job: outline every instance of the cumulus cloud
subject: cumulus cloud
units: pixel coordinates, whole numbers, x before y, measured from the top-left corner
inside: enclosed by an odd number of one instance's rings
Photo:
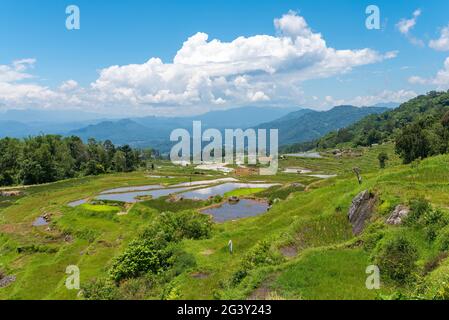
[[[351,105],[360,107],[373,106],[380,103],[402,103],[411,99],[418,95],[413,91],[401,89],[396,91],[389,90],[385,90],[372,95],[359,96],[349,99],[337,99],[331,96],[326,96],[320,106],[322,108],[327,108],[339,105]]]
[[[408,19],[404,18],[399,21],[396,25],[396,26],[400,33],[407,37],[407,38],[412,44],[416,45],[423,46],[424,44],[422,40],[418,39],[411,34],[411,30],[415,27],[418,18],[421,14],[422,13],[420,9],[418,9],[413,12],[412,18]]]
[[[429,43],[429,47],[439,51],[448,51],[449,49],[449,25],[446,27],[442,28],[439,39],[431,40]]]
[[[424,84],[436,86],[438,90],[445,90],[449,89],[449,56],[445,61],[442,69],[438,71],[436,75],[433,77],[429,78],[425,78],[417,76],[413,76],[409,78],[409,82],[413,84]]]
[[[385,90],[373,95],[361,96],[356,97],[351,100],[350,104],[357,106],[370,106],[375,105],[381,103],[387,103],[391,102],[400,103],[407,101],[417,96],[417,92],[402,89],[397,91]]]
[[[303,92],[299,88],[302,82],[313,79],[326,78],[349,72],[354,68],[379,62],[396,57],[397,52],[380,53],[369,48],[340,50],[328,46],[321,34],[313,31],[303,17],[292,11],[274,20],[275,35],[258,35],[247,37],[239,37],[229,42],[212,39],[205,33],[199,32],[187,39],[176,54],[172,62],[165,62],[155,56],[143,64],[115,65],[100,70],[99,77],[86,88],[82,88],[73,80],[66,81],[58,88],[53,90],[36,84],[26,84],[33,87],[37,95],[45,96],[50,101],[52,97],[58,103],[103,106],[108,108],[128,106],[137,109],[179,109],[188,110],[213,108],[214,105],[235,106],[256,103],[278,104],[295,103],[303,99]],[[13,91],[22,92],[18,82],[32,78],[26,71],[35,63],[32,59],[18,60],[10,66],[0,66],[0,85],[13,87]],[[9,97],[0,91],[0,102],[8,103]],[[24,94],[18,92],[16,100]]]
[[[66,80],[68,81],[64,81],[59,88],[60,88],[61,91],[70,91],[76,89],[78,87],[78,83],[74,80]]]
[[[98,92],[102,99],[150,105],[183,105],[202,104],[207,105],[218,101],[236,105],[251,102],[272,101],[274,97],[281,95],[305,80],[328,77],[350,71],[356,67],[396,57],[395,51],[382,54],[367,48],[356,50],[339,50],[328,47],[321,34],[313,32],[303,17],[294,12],[290,12],[273,21],[277,36],[259,35],[248,37],[240,37],[230,42],[223,42],[217,39],[210,40],[207,34],[200,32],[187,39],[175,56],[172,63],[164,63],[160,58],[152,58],[145,63],[121,66],[113,66],[101,70],[99,78],[92,84],[92,88]]]

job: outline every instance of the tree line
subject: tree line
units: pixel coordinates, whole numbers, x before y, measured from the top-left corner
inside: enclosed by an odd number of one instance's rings
[[[449,91],[445,92],[432,91],[425,95],[421,95],[406,102],[397,108],[378,115],[370,115],[350,126],[330,133],[315,141],[284,147],[283,152],[294,152],[315,149],[319,150],[340,147],[370,146],[374,144],[389,142],[394,142],[396,151],[401,157],[405,163],[435,155],[449,153]]]
[[[0,186],[8,186],[22,184],[28,185],[45,183],[70,178],[114,172],[128,172],[133,171],[142,166],[151,158],[154,152],[150,149],[133,149],[128,145],[116,146],[109,140],[102,142],[90,139],[85,143],[77,136],[64,137],[57,135],[41,135],[22,139],[8,137],[0,139]]]

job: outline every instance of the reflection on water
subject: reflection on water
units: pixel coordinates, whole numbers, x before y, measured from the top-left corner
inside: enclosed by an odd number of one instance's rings
[[[338,176],[336,175],[331,175],[319,174],[315,174],[313,175],[309,175],[307,176],[314,177],[322,179],[328,179],[333,178]]]
[[[210,197],[216,196],[218,195],[222,196],[226,193],[237,189],[246,188],[269,188],[278,184],[267,184],[233,183],[227,183],[223,184],[206,188],[194,190],[180,194],[185,198],[190,199],[206,200]]]
[[[309,158],[322,158],[322,156],[317,152],[303,152],[305,153],[300,153],[286,154],[286,156],[296,157]]]
[[[298,174],[311,173],[312,171],[313,170],[298,168],[286,168],[284,171],[284,173],[293,173]]]
[[[181,192],[192,188],[172,188],[170,189],[149,190],[145,191],[138,191],[123,193],[115,193],[101,194],[95,199],[101,200],[118,201],[122,202],[133,203],[138,202],[137,197],[150,196],[154,199],[174,193]]]
[[[237,179],[233,178],[222,178],[220,179],[210,180],[196,181],[180,183],[175,185],[170,185],[170,187],[177,187],[192,186],[209,185],[221,183],[230,182],[234,182],[238,181]]]
[[[119,193],[123,192],[140,191],[156,189],[160,189],[164,187],[161,185],[146,185],[144,186],[138,186],[124,187],[107,190],[100,193],[101,194]]]
[[[205,209],[201,211],[202,213],[212,215],[215,222],[221,222],[255,216],[265,213],[268,209],[269,206],[267,202],[247,199],[243,199],[236,203],[225,203],[218,207],[213,208]]]
[[[35,226],[43,226],[48,225],[48,224],[47,220],[42,217],[38,217],[33,223],[32,225]]]
[[[74,207],[87,203],[87,200],[89,199],[83,199],[75,201],[74,201],[67,204],[70,207]]]

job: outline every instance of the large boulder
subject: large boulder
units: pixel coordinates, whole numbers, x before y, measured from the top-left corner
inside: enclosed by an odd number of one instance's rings
[[[410,208],[409,208],[406,206],[402,205],[398,205],[391,214],[387,220],[386,223],[392,225],[397,225],[401,224],[406,217],[407,217],[410,212]]]
[[[353,234],[358,235],[362,232],[365,226],[366,220],[370,219],[374,209],[376,201],[376,196],[367,190],[360,192],[352,201],[352,204],[349,210],[348,215],[349,220],[352,225],[353,229]]]

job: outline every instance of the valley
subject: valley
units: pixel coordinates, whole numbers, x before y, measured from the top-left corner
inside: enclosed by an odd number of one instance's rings
[[[365,269],[370,263],[369,253],[364,248],[363,240],[353,235],[347,213],[352,199],[363,189],[369,189],[379,195],[377,212],[372,218],[374,224],[382,225],[385,218],[396,204],[421,196],[428,198],[438,207],[444,208],[446,171],[433,165],[447,161],[445,156],[426,160],[416,168],[401,165],[390,144],[375,147],[358,149],[358,157],[339,158],[324,152],[321,158],[287,157],[279,161],[282,168],[294,167],[310,169],[313,173],[334,174],[338,176],[327,179],[321,179],[305,174],[279,172],[276,176],[268,176],[264,183],[277,184],[268,188],[254,188],[261,183],[261,176],[237,176],[214,171],[193,174],[190,168],[176,166],[164,161],[158,163],[154,172],[141,171],[75,179],[24,189],[20,197],[2,198],[0,228],[1,268],[6,274],[15,276],[17,280],[0,290],[1,299],[82,299],[77,290],[67,290],[64,284],[66,265],[76,265],[80,269],[82,286],[92,281],[109,281],[109,271],[115,260],[135,238],[163,212],[200,211],[214,204],[227,203],[226,197],[236,194],[243,199],[263,199],[271,204],[270,210],[251,217],[212,222],[210,235],[205,239],[183,239],[175,245],[184,252],[187,261],[172,274],[170,266],[154,284],[144,274],[122,281],[114,297],[124,299],[143,298],[147,299],[174,298],[190,299],[305,298],[310,299],[319,298],[342,299],[376,298],[380,293],[387,294],[397,289],[406,291],[410,288],[387,283],[378,291],[365,289]],[[104,201],[94,197],[99,195],[124,194],[137,191],[150,193],[154,190],[177,190],[178,199],[172,199],[175,194],[126,202]],[[191,188],[199,191],[234,183],[238,180],[238,185],[207,196],[193,199],[178,197]],[[263,250],[258,254],[272,257],[267,261],[252,263],[242,279],[232,281],[253,250]],[[424,242],[420,248],[423,265],[438,253],[435,249]],[[379,174],[377,156],[380,151],[388,153],[391,159],[387,168]],[[351,169],[356,164],[361,168],[366,182],[359,186]],[[49,220],[46,224],[33,226],[33,222],[44,215]],[[71,207],[67,204],[80,199],[89,199],[91,204],[81,203]],[[233,255],[229,254],[227,245],[230,239],[234,245]],[[106,294],[100,291],[91,298],[108,298]],[[410,236],[420,238],[419,231],[409,230]],[[386,232],[395,233],[398,228],[385,226]],[[331,284],[339,290],[326,290]]]

